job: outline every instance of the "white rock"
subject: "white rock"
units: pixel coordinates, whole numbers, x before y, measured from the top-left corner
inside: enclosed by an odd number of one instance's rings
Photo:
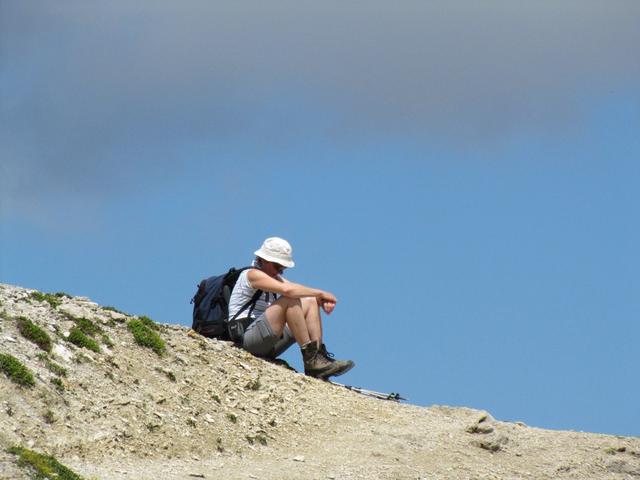
[[[64,345],[58,343],[54,344],[54,345],[52,350],[54,354],[62,358],[66,361],[70,361],[73,355],[71,351],[67,349]]]
[[[293,458],[293,461],[298,462],[305,462],[305,457],[303,456],[297,456]]]
[[[104,431],[100,431],[94,435],[93,438],[94,441],[98,441],[108,437],[109,435],[109,433]]]
[[[118,312],[107,310],[106,312],[109,317],[114,320],[118,321],[122,321],[128,319],[127,315]]]
[[[94,307],[98,307],[98,304],[94,302],[89,298],[84,296],[78,296],[80,297],[75,297],[74,300],[75,300],[86,305]]]
[[[77,305],[73,303],[66,303],[58,307],[58,311],[68,314],[72,316],[81,318],[82,317],[88,317],[89,313],[86,308]]]

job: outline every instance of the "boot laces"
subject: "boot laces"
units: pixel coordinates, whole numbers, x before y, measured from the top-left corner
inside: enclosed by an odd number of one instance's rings
[[[335,355],[332,353],[327,351],[326,346],[323,344],[321,347],[320,351],[327,359],[332,360],[334,359]]]

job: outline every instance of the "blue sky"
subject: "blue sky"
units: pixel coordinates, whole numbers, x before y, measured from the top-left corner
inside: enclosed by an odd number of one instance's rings
[[[63,291],[163,322],[191,325],[190,299],[200,278],[249,263],[264,237],[278,235],[291,241],[297,266],[286,274],[289,279],[334,292],[340,302],[326,321],[326,343],[339,358],[352,358],[358,367],[342,378],[348,383],[382,391],[398,391],[416,405],[442,404],[486,409],[497,418],[548,428],[640,436],[639,327],[640,161],[640,5],[636,2],[408,2],[396,4],[381,2],[155,2],[153,6],[126,2],[5,2],[0,2],[0,281],[50,292]],[[300,368],[299,353],[294,347],[284,357]]]

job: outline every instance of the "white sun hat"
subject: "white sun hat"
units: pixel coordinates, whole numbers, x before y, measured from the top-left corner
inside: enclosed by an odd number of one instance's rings
[[[277,263],[285,267],[290,268],[294,266],[295,264],[292,258],[292,246],[285,240],[278,237],[270,237],[265,240],[259,250],[255,251],[255,255],[268,261]]]

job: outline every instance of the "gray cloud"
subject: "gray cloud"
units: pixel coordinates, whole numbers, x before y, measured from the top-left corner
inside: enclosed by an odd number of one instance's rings
[[[161,1],[144,5],[134,2],[28,2],[4,0],[0,5],[0,78],[3,92],[0,106],[3,203],[12,209],[12,200],[36,198],[39,191],[74,188],[100,196],[123,187],[131,176],[184,162],[182,148],[194,142],[231,142],[263,137],[285,138],[294,131],[304,134],[305,121],[338,141],[392,135],[468,146],[501,138],[515,132],[566,132],[582,118],[585,99],[614,94],[640,96],[640,62],[636,51],[640,41],[640,3],[636,1],[490,2],[331,2],[292,1],[176,2]]]

